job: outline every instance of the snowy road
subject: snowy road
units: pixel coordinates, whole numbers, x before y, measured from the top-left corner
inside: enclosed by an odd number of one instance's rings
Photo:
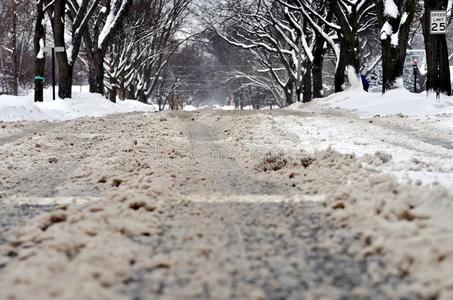
[[[439,187],[406,186],[379,172],[397,172],[408,163],[376,152],[402,149],[415,155],[426,148],[445,161],[452,158],[448,132],[428,137],[426,125],[408,132],[410,126],[393,117],[370,121],[328,111],[315,120],[313,114],[289,111],[249,112],[225,112],[205,110],[194,112],[117,115],[103,118],[83,119],[54,124],[29,122],[0,124],[0,226],[0,298],[13,297],[20,299],[89,299],[426,299],[431,298],[448,299],[453,287],[446,275],[451,266],[451,231],[432,223],[424,210],[422,217],[417,209],[433,197],[451,208],[451,196]],[[326,145],[347,154],[351,143],[368,156],[342,154],[322,147]],[[383,139],[390,145],[398,140],[398,147],[379,149],[371,145]],[[424,248],[417,248],[418,256],[410,252],[421,243]],[[426,279],[417,276],[424,267]],[[432,258],[438,265],[427,267]],[[440,240],[444,243],[438,247],[432,246]],[[452,171],[444,166],[444,174]]]

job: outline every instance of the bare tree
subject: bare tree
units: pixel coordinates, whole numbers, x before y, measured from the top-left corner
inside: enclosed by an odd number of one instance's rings
[[[80,1],[74,0],[40,0],[37,4],[44,1],[45,5],[43,9],[47,12],[52,28],[54,45],[57,47],[63,47],[65,51],[57,53],[57,57],[59,73],[58,83],[59,89],[58,94],[60,98],[71,98],[72,92],[72,85],[74,65],[78,57],[80,48],[82,41],[82,34],[86,31],[89,20],[98,7],[100,0],[84,0]]]
[[[124,20],[133,1],[131,0],[109,0],[102,6],[97,7],[95,14],[95,17],[90,20],[90,25],[83,33],[83,37],[87,53],[89,70],[89,80],[90,92],[95,93],[104,94],[104,60],[109,46],[113,43],[114,37],[118,30],[122,27]]]
[[[217,32],[227,41],[231,44],[241,48],[246,49],[253,53],[257,60],[274,79],[285,93],[285,105],[292,105],[294,90],[298,101],[302,101],[303,80],[302,73],[312,71],[307,68],[303,69],[303,61],[311,63],[313,59],[312,51],[313,35],[307,32],[308,28],[296,30],[290,26],[290,21],[299,24],[304,23],[300,15],[292,15],[289,20],[284,18],[285,11],[279,2],[257,0],[249,4],[229,4],[229,14],[224,22],[224,28],[216,28]],[[309,98],[305,101],[311,101],[311,92]]]
[[[187,38],[176,39],[176,34],[180,29],[187,16],[189,6],[192,0],[175,0],[171,1],[159,0],[142,0],[135,3],[128,16],[125,26],[115,36],[111,49],[116,54],[105,61],[112,68],[106,73],[111,82],[107,87],[110,93],[110,99],[116,98],[116,91],[120,90],[120,97],[124,99],[125,95],[145,103],[151,98],[154,91],[160,84],[162,73],[166,67],[172,55]]]
[[[0,18],[4,20],[0,26],[0,91],[16,95],[20,93],[21,89],[29,87],[32,67],[32,64],[26,63],[33,55],[33,49],[31,41],[31,37],[33,33],[33,28],[32,24],[35,16],[34,7],[29,1],[17,0],[0,0]]]
[[[360,31],[365,31],[368,27],[372,26],[376,19],[376,15],[374,11],[375,5],[375,1],[367,0],[352,1],[346,0],[332,0],[332,9],[339,25],[340,58],[336,72],[335,79],[335,91],[338,92],[344,90],[345,75],[345,71],[348,71],[348,75],[349,81],[361,82],[360,78],[358,78],[360,71],[360,48],[359,35]],[[358,77],[352,80],[352,76]]]

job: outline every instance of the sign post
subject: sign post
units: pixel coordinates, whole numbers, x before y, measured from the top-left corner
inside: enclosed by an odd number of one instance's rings
[[[437,80],[439,83],[440,79],[440,73],[441,55],[440,51],[441,45],[441,35],[446,35],[447,31],[447,10],[432,10],[430,13],[430,35],[437,35],[433,37],[435,39],[437,46],[436,44],[437,51],[436,56],[436,63],[435,67]],[[436,96],[439,100],[440,96],[440,89],[438,88],[436,92]]]
[[[414,60],[413,63],[413,68],[414,84],[414,93],[417,93],[417,81],[418,65],[418,60]]]
[[[51,53],[52,57],[52,90],[53,100],[57,99],[56,98],[55,85],[56,87],[56,74],[55,69],[56,71],[55,57],[55,53],[60,52],[64,52],[66,48],[62,47],[44,47],[44,52],[49,53]]]

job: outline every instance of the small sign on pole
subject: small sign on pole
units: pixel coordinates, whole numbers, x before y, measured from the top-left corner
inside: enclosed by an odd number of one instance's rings
[[[447,11],[443,10],[432,10],[430,16],[430,34],[436,34],[445,35],[447,32]]]

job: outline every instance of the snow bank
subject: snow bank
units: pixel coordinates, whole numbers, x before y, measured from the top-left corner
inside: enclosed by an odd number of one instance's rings
[[[257,126],[253,145],[265,151],[275,150],[287,153],[297,153],[302,150],[313,152],[327,149],[331,147],[343,154],[353,153],[360,157],[378,152],[391,154],[392,158],[390,162],[376,167],[379,171],[390,172],[403,182],[420,182],[427,185],[440,184],[448,188],[453,188],[453,151],[440,144],[436,144],[435,140],[442,141],[449,135],[441,130],[428,132],[439,123],[422,123],[415,120],[400,117],[374,118],[372,122],[351,116],[339,115],[326,115],[327,110],[321,110],[318,115],[301,118],[296,115],[266,117],[262,117]],[[429,133],[434,145],[423,139],[417,139],[416,131]],[[399,128],[405,128],[414,134],[409,134]],[[445,118],[444,123],[451,122],[452,118]]]
[[[192,105],[184,105],[183,110],[186,111],[194,111],[198,110],[198,108]]]
[[[158,109],[154,106],[148,105],[132,100],[119,101],[115,104],[98,94],[92,94],[85,92],[73,92],[73,99],[58,99],[54,101],[51,100],[50,90],[45,90],[45,97],[46,101],[39,103],[33,102],[33,94],[19,97],[7,95],[0,96],[0,121],[11,122],[24,120],[37,121],[41,120],[54,121],[61,121],[84,117],[98,117],[116,113],[143,112],[155,111]]]
[[[401,114],[408,116],[424,116],[448,113],[453,113],[453,97],[442,96],[438,101],[435,94],[414,94],[402,88],[389,91],[384,95],[377,93],[367,93],[362,90],[356,89],[352,89],[339,93],[334,94],[324,99],[318,99],[314,101],[335,108],[354,110],[360,117],[369,117],[377,115],[384,116]],[[301,109],[305,106],[299,102],[290,106],[290,109]]]
[[[33,99],[27,96],[20,97],[10,96],[0,96],[0,120],[7,122],[22,120],[43,120],[47,119],[44,112],[36,105],[34,104]]]

